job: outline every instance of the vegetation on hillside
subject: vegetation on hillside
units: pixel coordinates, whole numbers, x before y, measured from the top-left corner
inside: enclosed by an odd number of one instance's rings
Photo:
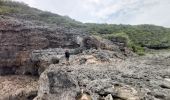
[[[117,36],[122,37],[123,37],[128,40],[127,41],[128,46],[134,50],[134,51],[139,53],[140,54],[142,53],[144,49],[143,48],[145,47],[153,49],[165,49],[170,48],[170,30],[169,28],[165,28],[160,26],[150,25],[134,25],[136,26],[128,25],[123,25],[105,24],[89,24],[91,23],[87,24],[88,29],[89,33],[96,34],[94,35],[99,35],[103,37],[111,40],[113,38]]]
[[[78,28],[83,27],[83,24],[81,22],[75,21],[76,20],[70,18],[67,16],[59,16],[61,15],[50,13],[52,12],[37,10],[39,9],[29,7],[28,5],[23,3],[9,0],[0,0],[0,15],[3,14],[11,15],[15,15],[23,19],[32,20],[38,20],[49,24],[53,24],[60,25],[66,27],[73,27]]]
[[[139,54],[143,54],[144,50],[144,47],[155,49],[161,49],[170,48],[170,29],[159,26],[151,25],[134,25],[136,26],[129,25],[125,25],[105,24],[98,24],[88,23],[84,24],[80,22],[74,20],[66,16],[62,16],[48,12],[39,10],[35,8],[32,8],[27,5],[23,3],[15,2],[8,0],[0,0],[0,14],[7,15],[14,15],[21,16],[21,18],[29,20],[35,20],[42,21],[49,24],[53,24],[60,25],[65,27],[78,28],[82,28],[86,29],[87,33],[99,36],[112,40],[112,38],[118,37],[120,38],[124,38],[127,43],[127,46],[132,49]]]

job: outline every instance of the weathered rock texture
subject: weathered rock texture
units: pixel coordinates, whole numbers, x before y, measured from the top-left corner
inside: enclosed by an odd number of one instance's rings
[[[14,76],[0,76],[0,100],[31,100],[37,96],[38,84],[38,79],[37,77],[21,76],[16,75]]]
[[[28,66],[22,67],[22,71],[26,74],[39,75],[52,64],[59,64],[64,65],[66,61],[65,60],[64,54],[65,50],[61,48],[57,48],[53,49],[39,50],[34,50],[31,54],[30,59],[30,63],[26,65],[29,65],[29,68]],[[71,52],[70,63],[71,65],[80,64],[78,65],[87,64],[85,65],[92,64],[99,64],[111,62],[116,59],[126,59],[127,58],[122,52],[118,51],[102,50],[90,49],[84,50],[78,53],[77,54],[77,49],[80,49],[78,48],[76,49],[69,49],[70,54]],[[113,59],[114,57],[115,59]]]
[[[95,58],[95,56],[89,58],[89,55],[79,54],[77,58],[75,57],[71,58],[71,63],[68,67],[62,64],[52,64],[46,71],[41,74],[40,79],[40,84],[39,88],[38,95],[34,100],[75,100],[78,94],[82,89],[86,92],[89,93],[93,100],[107,100],[109,97],[109,100],[158,100],[156,99],[163,100],[168,100],[170,92],[169,88],[170,80],[169,71],[169,67],[168,63],[164,65],[155,64],[154,62],[160,59],[165,59],[169,58],[168,53],[166,56],[154,55],[148,55],[144,57],[138,58],[137,57],[133,58],[129,58],[124,60],[116,58],[112,58],[108,57],[111,62],[104,62]],[[78,59],[82,59],[83,55],[86,60],[86,62],[82,64],[72,62],[72,59]],[[97,61],[92,63],[87,63],[89,59]],[[76,60],[79,61],[81,60]]]
[[[84,50],[93,48],[96,49],[101,49],[113,51],[120,52],[119,46],[115,44],[108,40],[93,36],[88,36],[85,31],[86,30],[75,28],[68,28],[51,24],[46,24],[42,22],[38,22],[34,20],[30,20],[20,19],[19,18],[2,15],[0,17],[0,75],[13,74],[36,74],[37,71],[36,66],[31,66],[40,62],[34,62],[36,61],[30,59],[32,59],[32,52],[34,52],[34,50],[39,50],[53,48],[69,48],[76,49],[73,54],[77,54],[83,52]],[[132,54],[131,52],[127,54]]]
[[[77,93],[82,89],[83,89],[89,93],[91,94],[93,100],[98,100],[105,97],[110,94],[111,94],[114,99],[129,100],[139,100],[140,98],[139,94],[138,93],[135,89],[130,86],[124,84],[113,80],[108,76],[107,72],[99,70],[100,69],[95,70],[91,69],[86,69],[85,67],[87,66],[80,67],[82,66],[74,66],[74,68],[71,66],[67,67],[64,66],[56,68],[52,69],[48,69],[50,70],[44,72],[41,77],[40,80],[39,96],[34,100],[43,100],[44,96],[45,95],[46,95],[45,98],[48,100],[75,100]]]
[[[80,47],[80,45],[78,41],[78,36],[80,39],[82,35],[83,37],[83,33],[84,32],[79,29],[67,28],[60,26],[52,25],[48,25],[41,22],[32,21],[6,16],[1,15],[0,18],[0,74],[13,74],[17,73],[16,69],[17,70],[23,66],[28,65],[30,57],[30,53],[34,50],[50,48],[59,48],[59,47],[63,48],[67,47],[68,48],[75,48]],[[20,73],[22,72],[17,72]]]
[[[0,76],[0,100],[70,100],[74,100],[78,98],[92,98],[92,100],[170,100],[170,62],[170,54],[152,55],[148,55],[144,57],[138,57],[131,58],[134,54],[127,47],[128,39],[121,37],[113,37],[111,41],[87,34],[83,28],[73,28],[66,27],[61,24],[49,24],[36,20],[36,15],[32,20],[31,16],[22,14],[8,14],[4,15],[0,15],[0,75],[22,74],[31,75],[40,75],[39,86],[38,90],[37,78],[31,78],[27,76]],[[69,66],[66,66],[64,55],[65,48],[69,48],[71,55]],[[83,90],[82,96],[78,94]]]

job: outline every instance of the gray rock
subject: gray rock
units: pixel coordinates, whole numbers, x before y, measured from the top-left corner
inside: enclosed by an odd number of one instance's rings
[[[85,35],[83,30],[79,28],[68,28],[61,26],[49,24],[44,24],[46,23],[30,20],[29,19],[27,14],[27,17],[24,15],[12,14],[14,15],[0,15],[0,25],[1,23],[0,32],[0,40],[1,44],[0,49],[0,67],[4,67],[5,66],[9,68],[10,67],[18,66],[18,70],[22,70],[19,68],[29,66],[27,62],[29,62],[30,56],[32,51],[35,50],[53,48],[66,48],[64,47],[72,48],[76,48],[80,47],[79,39],[77,37],[81,38]],[[22,71],[21,71],[17,73],[22,75],[23,71]],[[25,16],[24,19],[20,16]]]
[[[170,82],[165,82],[167,81],[163,82],[160,84],[160,86],[161,88],[170,89]]]
[[[99,98],[104,96],[105,97],[110,94],[114,97],[116,97],[129,100],[139,100],[138,93],[135,89],[131,87],[124,84],[122,84],[118,82],[116,82],[108,78],[106,80],[105,77],[100,75],[101,72],[97,70],[93,70],[90,68],[89,70],[89,67],[86,69],[80,67],[79,65],[75,66],[71,66],[67,67],[65,66],[61,66],[51,65],[49,69],[44,72],[43,73],[40,78],[40,88],[38,93],[38,97],[42,98],[45,92],[47,95],[47,97],[49,100],[53,100],[50,98],[64,100],[76,99],[76,94],[82,89],[86,90],[89,93],[93,100],[98,100]],[[63,96],[66,95],[67,93],[67,96]],[[89,73],[93,72],[92,73],[92,74]],[[116,85],[119,84],[121,85]]]
[[[94,56],[100,61],[105,62],[109,62],[110,60],[109,54],[108,56],[107,53],[101,52],[98,53]]]
[[[80,64],[80,65],[85,64],[87,60],[86,58],[82,58],[79,60]]]
[[[170,100],[170,95],[167,95],[165,98],[165,100]]]
[[[108,94],[105,98],[104,100],[113,100],[113,98],[111,94]]]

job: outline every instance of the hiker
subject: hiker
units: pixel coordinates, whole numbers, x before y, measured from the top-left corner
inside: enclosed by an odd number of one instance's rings
[[[70,54],[68,50],[65,51],[66,64],[69,64],[69,60]]]

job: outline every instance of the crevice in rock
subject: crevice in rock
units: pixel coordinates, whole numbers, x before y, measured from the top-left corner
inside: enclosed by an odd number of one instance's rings
[[[105,100],[105,98],[110,94],[106,93],[103,93],[105,94],[99,94],[99,100]],[[112,95],[112,98],[115,100],[127,100],[122,98],[121,98],[115,95]]]
[[[2,66],[4,67],[0,67],[0,75],[4,76],[5,75],[12,75],[16,74],[16,72],[18,68],[17,66],[8,67],[6,66]]]
[[[33,100],[37,95],[37,90],[36,93],[32,94],[31,93],[28,97],[27,95],[27,100]]]

